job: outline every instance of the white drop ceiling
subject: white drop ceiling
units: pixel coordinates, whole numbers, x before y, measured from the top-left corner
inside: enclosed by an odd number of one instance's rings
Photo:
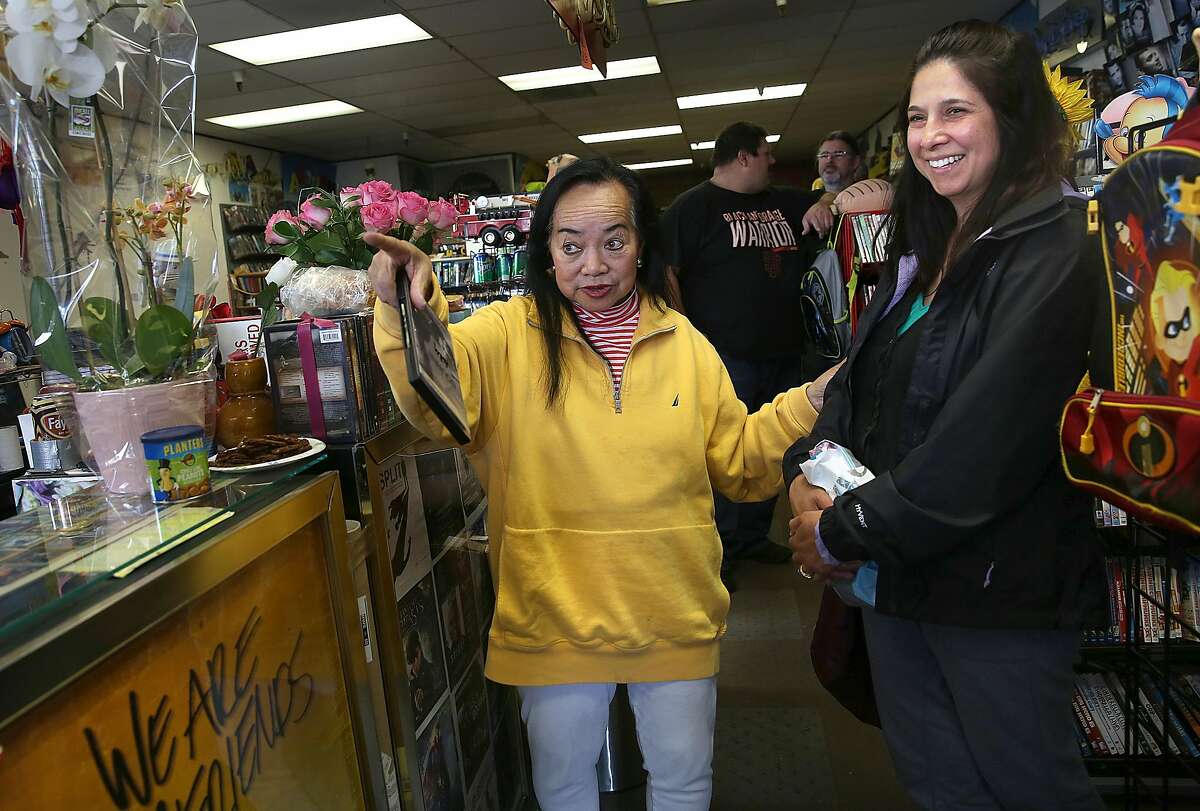
[[[662,74],[519,93],[498,82],[497,76],[578,64],[578,54],[541,0],[187,0],[200,35],[197,131],[206,135],[337,161],[394,153],[429,162],[516,151],[538,161],[565,151],[583,155],[604,153],[628,163],[690,157],[689,142],[711,140],[725,124],[745,118],[783,136],[774,150],[784,160],[801,161],[812,155],[815,139],[832,128],[862,131],[895,104],[914,52],[931,32],[966,16],[996,20],[1015,0],[848,0],[841,2],[790,0],[781,18],[773,0],[697,0],[650,8],[641,0],[614,0],[621,39],[608,53],[611,60],[657,55]],[[206,47],[210,43],[388,14],[403,12],[434,37],[430,40],[256,67]],[[356,115],[238,131],[203,121],[208,117],[327,100],[340,99],[366,111]],[[798,99],[679,111],[676,96],[806,81],[809,89]],[[589,146],[577,140],[578,134],[679,124],[683,134]],[[243,92],[235,89],[234,71],[244,74]]]

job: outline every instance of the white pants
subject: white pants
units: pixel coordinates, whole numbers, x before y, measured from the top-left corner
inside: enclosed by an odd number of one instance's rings
[[[716,679],[628,684],[629,699],[635,715],[637,735],[649,777],[647,808],[653,811],[708,811],[712,792],[712,761],[716,706]],[[522,716],[527,728],[532,758],[534,790],[542,811],[599,811],[599,795],[596,767],[605,739],[611,702],[617,685],[604,683],[519,687]]]

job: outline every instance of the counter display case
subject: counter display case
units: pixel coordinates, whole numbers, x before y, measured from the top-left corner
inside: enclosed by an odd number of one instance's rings
[[[88,490],[0,524],[0,795],[36,809],[174,808],[389,809],[384,777],[392,754],[379,744],[337,476],[298,475],[300,466],[277,478],[216,478],[212,494],[183,504],[159,506]]]

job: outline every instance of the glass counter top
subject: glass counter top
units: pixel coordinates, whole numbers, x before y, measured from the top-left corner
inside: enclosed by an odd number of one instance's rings
[[[61,611],[84,606],[91,595],[110,591],[100,587],[123,579],[161,555],[236,516],[247,515],[269,501],[276,500],[295,486],[293,479],[326,459],[323,453],[284,468],[250,474],[227,475],[213,474],[210,494],[176,504],[156,504],[148,498],[112,495],[98,482],[84,490],[60,497],[47,494],[48,504],[0,522],[0,653],[35,624],[52,619]]]

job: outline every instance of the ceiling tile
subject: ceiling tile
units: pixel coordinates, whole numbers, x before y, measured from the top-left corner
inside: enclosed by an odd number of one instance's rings
[[[305,28],[397,13],[399,9],[394,5],[384,0],[354,0],[348,9],[347,4],[330,3],[326,0],[248,0],[254,5],[298,28]]]
[[[441,88],[445,92],[454,92],[449,89],[458,83],[473,81],[493,86],[497,86],[496,80],[487,76],[472,64],[463,61],[450,64],[396,71],[379,72],[328,81],[316,80],[310,86],[332,94],[349,93],[371,94],[389,92],[407,92],[420,88]]]
[[[329,97],[322,93],[292,85],[252,93],[232,94],[217,98],[206,98],[198,110],[200,117],[209,118],[236,113],[296,105],[325,100]]]
[[[409,10],[409,17],[424,29],[440,37],[450,37],[483,32],[493,32],[497,38],[502,38],[502,30],[541,24],[550,35],[567,36],[561,30],[551,9],[545,2],[497,2],[493,0],[468,0],[463,2],[418,10],[414,7]]]
[[[291,30],[294,26],[244,0],[222,0],[194,8],[188,6],[202,44],[238,39]]]
[[[292,87],[293,83],[285,78],[277,76],[262,69],[247,66],[239,69],[243,79],[242,89],[239,91],[234,80],[234,71],[202,74],[198,75],[196,85],[197,97],[207,102],[222,97]]]
[[[266,67],[272,72],[300,83],[314,84],[335,80],[397,71],[426,70],[425,76],[436,75],[435,67],[457,63],[462,64],[464,59],[443,42],[430,40],[383,47],[275,64]]]

